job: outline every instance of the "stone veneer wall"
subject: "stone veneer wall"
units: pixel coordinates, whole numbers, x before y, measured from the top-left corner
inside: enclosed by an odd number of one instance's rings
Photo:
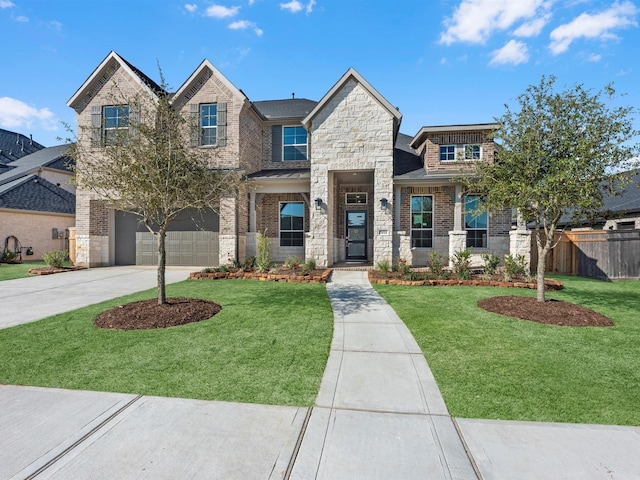
[[[392,200],[393,142],[394,125],[392,115],[359,83],[351,78],[313,119],[311,129],[312,140],[311,145],[312,155],[310,198],[335,199],[335,186],[329,172],[363,170],[374,171],[374,194],[371,201],[375,206],[382,197]],[[335,233],[339,220],[335,218],[335,204],[321,210],[310,210],[310,230],[314,234],[307,239],[306,256],[315,258],[320,266],[327,266],[335,260]],[[373,209],[373,260],[376,264],[383,259],[392,260],[392,203],[387,210]]]

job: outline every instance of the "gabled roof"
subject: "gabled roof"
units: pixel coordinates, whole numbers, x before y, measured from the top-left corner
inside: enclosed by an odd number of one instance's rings
[[[0,186],[33,173],[37,173],[40,168],[49,168],[64,171],[70,173],[69,165],[73,163],[72,159],[66,155],[71,145],[66,145],[44,148],[6,165],[12,168],[5,172],[0,172]]]
[[[68,101],[67,105],[77,111],[82,109],[105,83],[118,64],[122,68],[148,93],[154,96],[167,93],[164,89],[142,72],[116,53],[115,51],[111,51],[81,86]]]
[[[18,133],[2,129],[0,129],[0,164],[5,165],[44,148],[44,146],[32,140],[32,138]]]
[[[262,116],[268,120],[293,119],[297,118],[302,119],[306,117],[316,106],[318,102],[302,98],[299,99],[294,98],[290,99],[259,101],[253,102],[254,107]]]
[[[349,68],[347,71],[329,91],[324,96],[312,111],[304,118],[302,122],[308,130],[313,119],[333,98],[348,82],[353,79],[358,83],[390,113],[394,118],[395,125],[394,134],[396,134],[402,119],[402,116],[398,109],[394,107],[353,68]]]
[[[0,208],[49,212],[58,213],[71,214],[75,214],[75,195],[59,187],[36,175],[31,174],[0,186]]]
[[[245,94],[240,90],[212,64],[209,60],[205,59],[183,84],[173,96],[172,103],[176,103],[181,102],[186,103],[211,76],[215,76],[231,93],[241,101],[249,100]]]
[[[435,133],[471,132],[476,131],[491,131],[495,130],[500,126],[496,123],[485,123],[481,124],[472,124],[452,125],[430,126],[423,126],[410,143],[411,147],[416,148],[420,146],[424,142],[425,138],[428,134]]]

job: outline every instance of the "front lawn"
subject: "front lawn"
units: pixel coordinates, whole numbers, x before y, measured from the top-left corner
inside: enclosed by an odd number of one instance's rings
[[[374,285],[375,289],[385,298],[407,325],[420,346],[433,372],[451,414],[455,417],[630,425],[640,425],[640,281],[630,281],[611,283],[575,277],[560,277],[566,286],[564,290],[547,294],[549,298],[570,301],[592,309],[611,318],[615,325],[611,327],[563,327],[546,325],[505,317],[482,310],[476,304],[478,300],[499,295],[535,295],[534,291],[488,287],[412,287],[388,285]]]
[[[43,261],[30,261],[17,264],[0,264],[0,281],[9,280],[27,277],[31,276],[28,272],[29,268],[44,267],[47,264]]]
[[[222,311],[209,320],[168,329],[121,331],[97,329],[93,324],[94,317],[100,312],[119,304],[154,297],[155,290],[114,300],[0,331],[0,383],[41,386],[253,403],[308,406],[314,404],[328,356],[333,330],[333,316],[324,284],[279,283],[236,280],[186,281],[166,286],[168,295],[175,297],[196,297],[214,301],[222,305]]]

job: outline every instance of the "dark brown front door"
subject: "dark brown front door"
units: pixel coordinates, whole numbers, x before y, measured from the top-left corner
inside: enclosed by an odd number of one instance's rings
[[[367,260],[367,211],[353,210],[346,212],[346,260]]]

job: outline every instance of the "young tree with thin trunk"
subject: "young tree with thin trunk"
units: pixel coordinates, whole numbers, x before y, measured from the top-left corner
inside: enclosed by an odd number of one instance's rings
[[[236,195],[242,183],[242,174],[237,169],[220,167],[220,159],[216,148],[202,149],[191,147],[191,138],[199,126],[191,124],[191,119],[174,108],[166,89],[145,91],[134,95],[125,95],[116,87],[112,92],[112,105],[119,109],[119,120],[114,128],[104,125],[80,128],[72,154],[76,159],[75,176],[78,188],[92,192],[115,209],[135,214],[157,240],[158,258],[157,280],[159,305],[166,303],[165,278],[166,257],[165,240],[169,225],[182,212],[218,208],[222,196]]]
[[[533,225],[538,254],[537,275],[537,300],[545,300],[544,281],[547,254],[555,247],[554,238],[561,216],[571,214],[575,219],[593,216],[602,206],[605,195],[621,194],[620,186],[630,179],[631,169],[637,162],[639,147],[634,141],[639,133],[633,128],[632,107],[614,105],[618,99],[611,84],[595,93],[579,85],[560,92],[555,91],[556,77],[543,77],[539,84],[530,86],[517,99],[520,108],[515,111],[505,104],[506,111],[497,121],[499,126],[493,135],[498,145],[494,163],[478,163],[474,165],[475,174],[467,179],[468,189],[486,194],[482,208],[509,207],[517,209],[526,223]]]

